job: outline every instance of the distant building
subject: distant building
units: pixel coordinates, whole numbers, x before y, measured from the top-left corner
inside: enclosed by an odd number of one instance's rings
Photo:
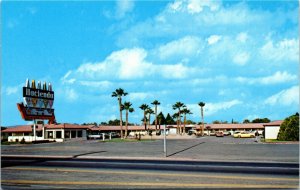
[[[256,130],[259,134],[263,134],[264,128],[264,123],[243,123],[241,124],[205,124],[204,129],[204,133],[208,135],[211,133],[214,133],[218,131],[228,132],[231,134],[232,134],[237,131],[245,131],[256,132]],[[197,130],[200,130],[200,127],[197,127]]]
[[[71,124],[63,123],[65,124],[60,124],[40,125],[36,125],[36,136],[33,135],[33,126],[35,125],[25,125],[13,127],[8,127],[8,128],[1,131],[2,134],[8,136],[8,141],[11,142],[19,142],[23,139],[27,142],[37,141],[41,140],[45,140],[61,142],[70,139],[79,138],[86,139],[87,135],[87,132],[91,126],[87,125],[81,125]]]
[[[278,121],[269,122],[271,123],[266,123],[264,124],[265,130],[265,139],[276,139],[278,138],[278,134],[280,129],[280,125],[282,124],[283,120],[276,120]]]
[[[99,136],[103,133],[107,134],[112,132],[120,134],[120,126],[106,126],[84,125],[72,124],[64,123],[62,124],[36,125],[36,136],[33,135],[33,125],[26,125],[9,127],[1,131],[1,136],[7,138],[11,142],[19,142],[23,139],[27,142],[42,140],[46,140],[60,142],[66,141],[72,139],[86,139],[90,136]],[[265,139],[277,139],[278,134],[282,120],[278,120],[270,123],[258,123],[236,124],[204,124],[204,134],[209,135],[218,131],[226,132],[232,134],[237,131],[246,131],[257,132],[261,134],[265,133]],[[145,130],[145,126],[143,125],[141,126],[128,126],[128,136],[134,136],[139,134],[142,135],[146,135],[148,131],[152,131],[152,135],[155,135],[155,126],[153,125],[147,126],[147,130]],[[166,125],[166,135],[177,135],[177,125]],[[189,130],[200,131],[200,125],[186,125],[185,130],[187,134]],[[160,134],[163,134],[164,129],[163,125],[157,127],[157,129]],[[125,126],[123,126],[123,130],[125,130]],[[183,128],[183,124],[181,127]]]

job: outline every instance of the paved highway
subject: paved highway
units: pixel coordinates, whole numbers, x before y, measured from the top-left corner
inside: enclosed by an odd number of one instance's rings
[[[216,189],[225,188],[230,189],[234,188],[261,189],[298,189],[299,173],[299,144],[270,144],[258,143],[253,139],[237,139],[230,137],[219,138],[213,137],[205,137],[186,140],[168,140],[168,156],[164,157],[162,140],[121,143],[105,143],[96,140],[88,141],[69,141],[62,143],[33,144],[1,146],[2,169],[1,167],[2,189],[123,189],[139,189],[143,188],[154,189],[193,189],[205,188]]]
[[[234,162],[219,162],[171,160],[163,160],[127,159],[96,159],[60,157],[43,158],[39,157],[35,158],[23,157],[2,157],[2,185],[3,189],[47,189],[51,188],[68,189],[85,189],[98,188],[109,189],[122,188],[126,189],[143,188],[157,188],[161,189],[166,188],[174,188],[178,189],[183,188],[251,188],[255,189],[260,188],[274,189],[278,188],[291,189],[298,189],[299,164],[289,163],[268,163]]]

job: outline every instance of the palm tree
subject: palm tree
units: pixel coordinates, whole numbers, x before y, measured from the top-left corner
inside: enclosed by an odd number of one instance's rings
[[[186,120],[186,114],[192,114],[192,113],[189,109],[185,108],[182,110],[182,112],[184,115],[184,125],[183,134],[185,134],[185,130]]]
[[[120,126],[121,138],[123,138],[123,126],[121,125],[123,125],[122,121],[123,123],[122,118],[122,96],[125,96],[129,94],[126,92],[121,88],[118,88],[120,89],[116,89],[114,92],[113,91],[111,96],[113,97],[117,97],[118,99],[119,104],[120,118]]]
[[[204,119],[203,108],[205,105],[205,103],[203,102],[199,102],[198,104],[201,108],[201,115],[202,121],[201,132],[201,136],[203,136],[204,126]]]
[[[160,128],[161,124],[165,124],[165,120],[167,119],[165,119],[163,114],[161,113],[163,112],[160,112],[157,117],[159,126],[159,130],[161,130],[161,126]]]
[[[147,128],[146,117],[146,110],[150,107],[146,104],[142,104],[139,108],[143,110],[144,112],[144,122],[145,130],[147,130],[147,129],[146,126]]]
[[[125,108],[126,112],[126,123],[125,134],[125,138],[127,138],[128,130],[128,112],[132,113],[134,110],[131,106],[132,106],[132,103],[128,102],[125,101],[123,107],[124,110]]]
[[[177,134],[179,131],[178,132],[179,129],[179,125],[181,128],[181,108],[185,106],[182,102],[177,102],[173,105],[173,109],[175,110],[178,109],[177,125]]]
[[[150,123],[151,114],[154,114],[154,111],[150,108],[149,107],[146,111],[146,112],[148,115],[148,126],[149,124],[148,131],[150,126],[151,121]]]
[[[160,102],[157,100],[154,101],[150,104],[155,105],[155,128],[157,134],[157,121],[158,123],[157,116],[157,106],[160,105]]]

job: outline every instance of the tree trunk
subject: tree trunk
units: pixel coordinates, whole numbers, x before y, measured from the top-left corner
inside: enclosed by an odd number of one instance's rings
[[[157,105],[155,105],[155,130],[157,134]]]
[[[125,134],[125,138],[127,138],[128,130],[128,110],[126,110],[126,123]]]
[[[148,121],[148,126],[149,124],[148,129],[148,135],[149,133],[150,121],[151,114],[149,114]]]
[[[147,127],[146,118],[146,114],[144,110],[144,121],[145,131],[147,131]]]
[[[182,132],[181,119],[181,113],[179,109],[179,128],[180,130],[179,131],[181,136]]]
[[[120,130],[121,140],[123,137],[123,131],[122,128],[123,130],[122,121],[122,108],[121,103],[122,101],[120,96],[119,98],[119,102],[120,116]]]
[[[184,115],[184,126],[183,133],[185,136],[185,132],[186,122],[186,115]]]
[[[203,111],[203,107],[201,107],[201,113],[202,121],[201,132],[201,136],[205,135],[204,134],[204,122]]]
[[[179,134],[179,118],[177,116],[176,124],[177,130],[176,134]]]

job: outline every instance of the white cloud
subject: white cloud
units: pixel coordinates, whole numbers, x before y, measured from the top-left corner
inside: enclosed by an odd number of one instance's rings
[[[65,84],[72,84],[77,80],[73,78],[69,79],[66,79],[71,75],[72,71],[68,71],[61,79],[62,83]]]
[[[241,53],[236,53],[233,57],[233,62],[237,64],[238,65],[242,66],[246,64],[249,60],[250,56],[249,53],[245,52],[239,52]]]
[[[262,57],[268,60],[273,61],[287,61],[285,60],[299,62],[299,39],[282,39],[284,40],[278,42],[274,44],[275,43],[271,40],[268,40],[263,46],[260,50],[260,53]]]
[[[203,47],[200,45],[202,44],[200,38],[193,36],[186,36],[186,37],[170,42],[165,45],[161,46],[158,50],[160,55],[160,58],[164,59],[167,58],[180,55],[189,56],[195,55],[200,52]]]
[[[288,82],[295,81],[298,79],[296,75],[294,75],[290,74],[285,71],[284,72],[278,71],[272,75],[264,77],[253,78],[239,77],[236,80],[239,82],[249,84],[261,84],[266,85],[275,84],[284,83]]]
[[[240,33],[239,33],[236,38],[236,40],[242,43],[245,43],[246,42],[248,38],[248,34],[244,32]]]
[[[202,12],[205,7],[209,8],[211,12],[212,11],[215,11],[219,9],[219,2],[215,1],[208,0],[204,0],[198,1],[200,0],[196,0],[180,1],[178,0],[173,3],[170,3],[168,6],[168,10],[173,13],[178,12],[186,12],[190,14],[197,14]]]
[[[89,63],[85,63],[80,66],[77,70],[73,71],[68,71],[62,79],[62,83],[71,84],[77,81],[77,83],[82,85],[89,86],[93,86],[102,85],[107,86],[112,83],[102,82],[100,81],[121,80],[133,80],[142,79],[148,77],[159,77],[171,79],[181,79],[191,75],[195,73],[195,69],[186,66],[182,63],[172,64],[154,64],[146,60],[147,53],[144,49],[138,48],[132,49],[125,49],[118,51],[114,52],[106,58],[103,62]],[[88,81],[94,81],[92,82],[86,82]]]
[[[180,79],[185,78],[190,75],[191,75],[195,72],[194,70],[187,67],[181,64],[178,64],[174,65],[164,65],[158,66],[157,71],[160,71],[161,73],[164,78],[168,78],[172,79],[173,78]]]
[[[77,69],[76,74],[92,79],[106,78],[125,79],[132,79],[141,78],[146,76],[152,73],[152,64],[144,60],[148,53],[143,49],[137,48],[132,49],[125,49],[118,51],[114,52],[106,58],[103,62],[93,63],[86,63],[82,65]]]
[[[222,111],[230,109],[232,107],[242,103],[242,101],[238,100],[233,100],[231,101],[224,102],[218,103],[206,103],[205,108],[205,112],[207,116],[213,115],[214,114],[218,112],[224,110]]]
[[[273,95],[266,99],[264,103],[270,105],[275,105],[275,104],[287,106],[295,104],[298,105],[299,103],[299,86],[294,86],[288,89],[283,90],[278,93]]]
[[[205,116],[209,116],[213,115],[218,112],[221,111],[227,110],[234,106],[238,105],[239,104],[243,103],[242,101],[238,100],[234,99],[236,100],[226,101],[228,102],[210,103],[205,103],[204,110],[204,114]],[[200,117],[200,106],[197,104],[186,104],[187,108],[190,109],[193,114],[194,119],[195,118]]]
[[[81,85],[89,87],[101,88],[101,89],[105,88],[104,89],[111,87],[113,84],[112,82],[108,81],[80,81],[80,85]]]
[[[9,95],[16,94],[20,88],[20,86],[14,86],[10,87],[11,86],[5,88],[6,95]]]
[[[70,88],[66,88],[65,91],[65,99],[66,97],[67,101],[72,102],[78,99],[79,96],[78,95],[74,89]]]
[[[133,10],[134,6],[134,1],[132,0],[119,0],[121,1],[116,1],[116,17],[118,18],[122,18],[129,12]]]
[[[245,119],[252,120],[256,119],[257,118],[261,118],[261,116],[257,115],[248,115],[248,117],[247,115]]]
[[[182,8],[182,3],[184,2],[180,1],[175,1],[174,3],[171,3],[168,5],[168,9],[172,12],[176,12],[181,10]]]
[[[129,100],[132,101],[141,100],[145,100],[147,98],[151,97],[151,95],[147,93],[141,92],[132,92],[134,93],[130,93],[128,96]]]
[[[207,40],[208,44],[211,45],[216,43],[220,40],[222,36],[218,35],[211,35]]]
[[[219,9],[219,5],[217,1],[205,0],[200,0],[202,1],[196,0],[189,0],[187,7],[188,12],[192,14],[198,13],[202,12],[205,7],[208,7],[211,11],[215,11]]]

